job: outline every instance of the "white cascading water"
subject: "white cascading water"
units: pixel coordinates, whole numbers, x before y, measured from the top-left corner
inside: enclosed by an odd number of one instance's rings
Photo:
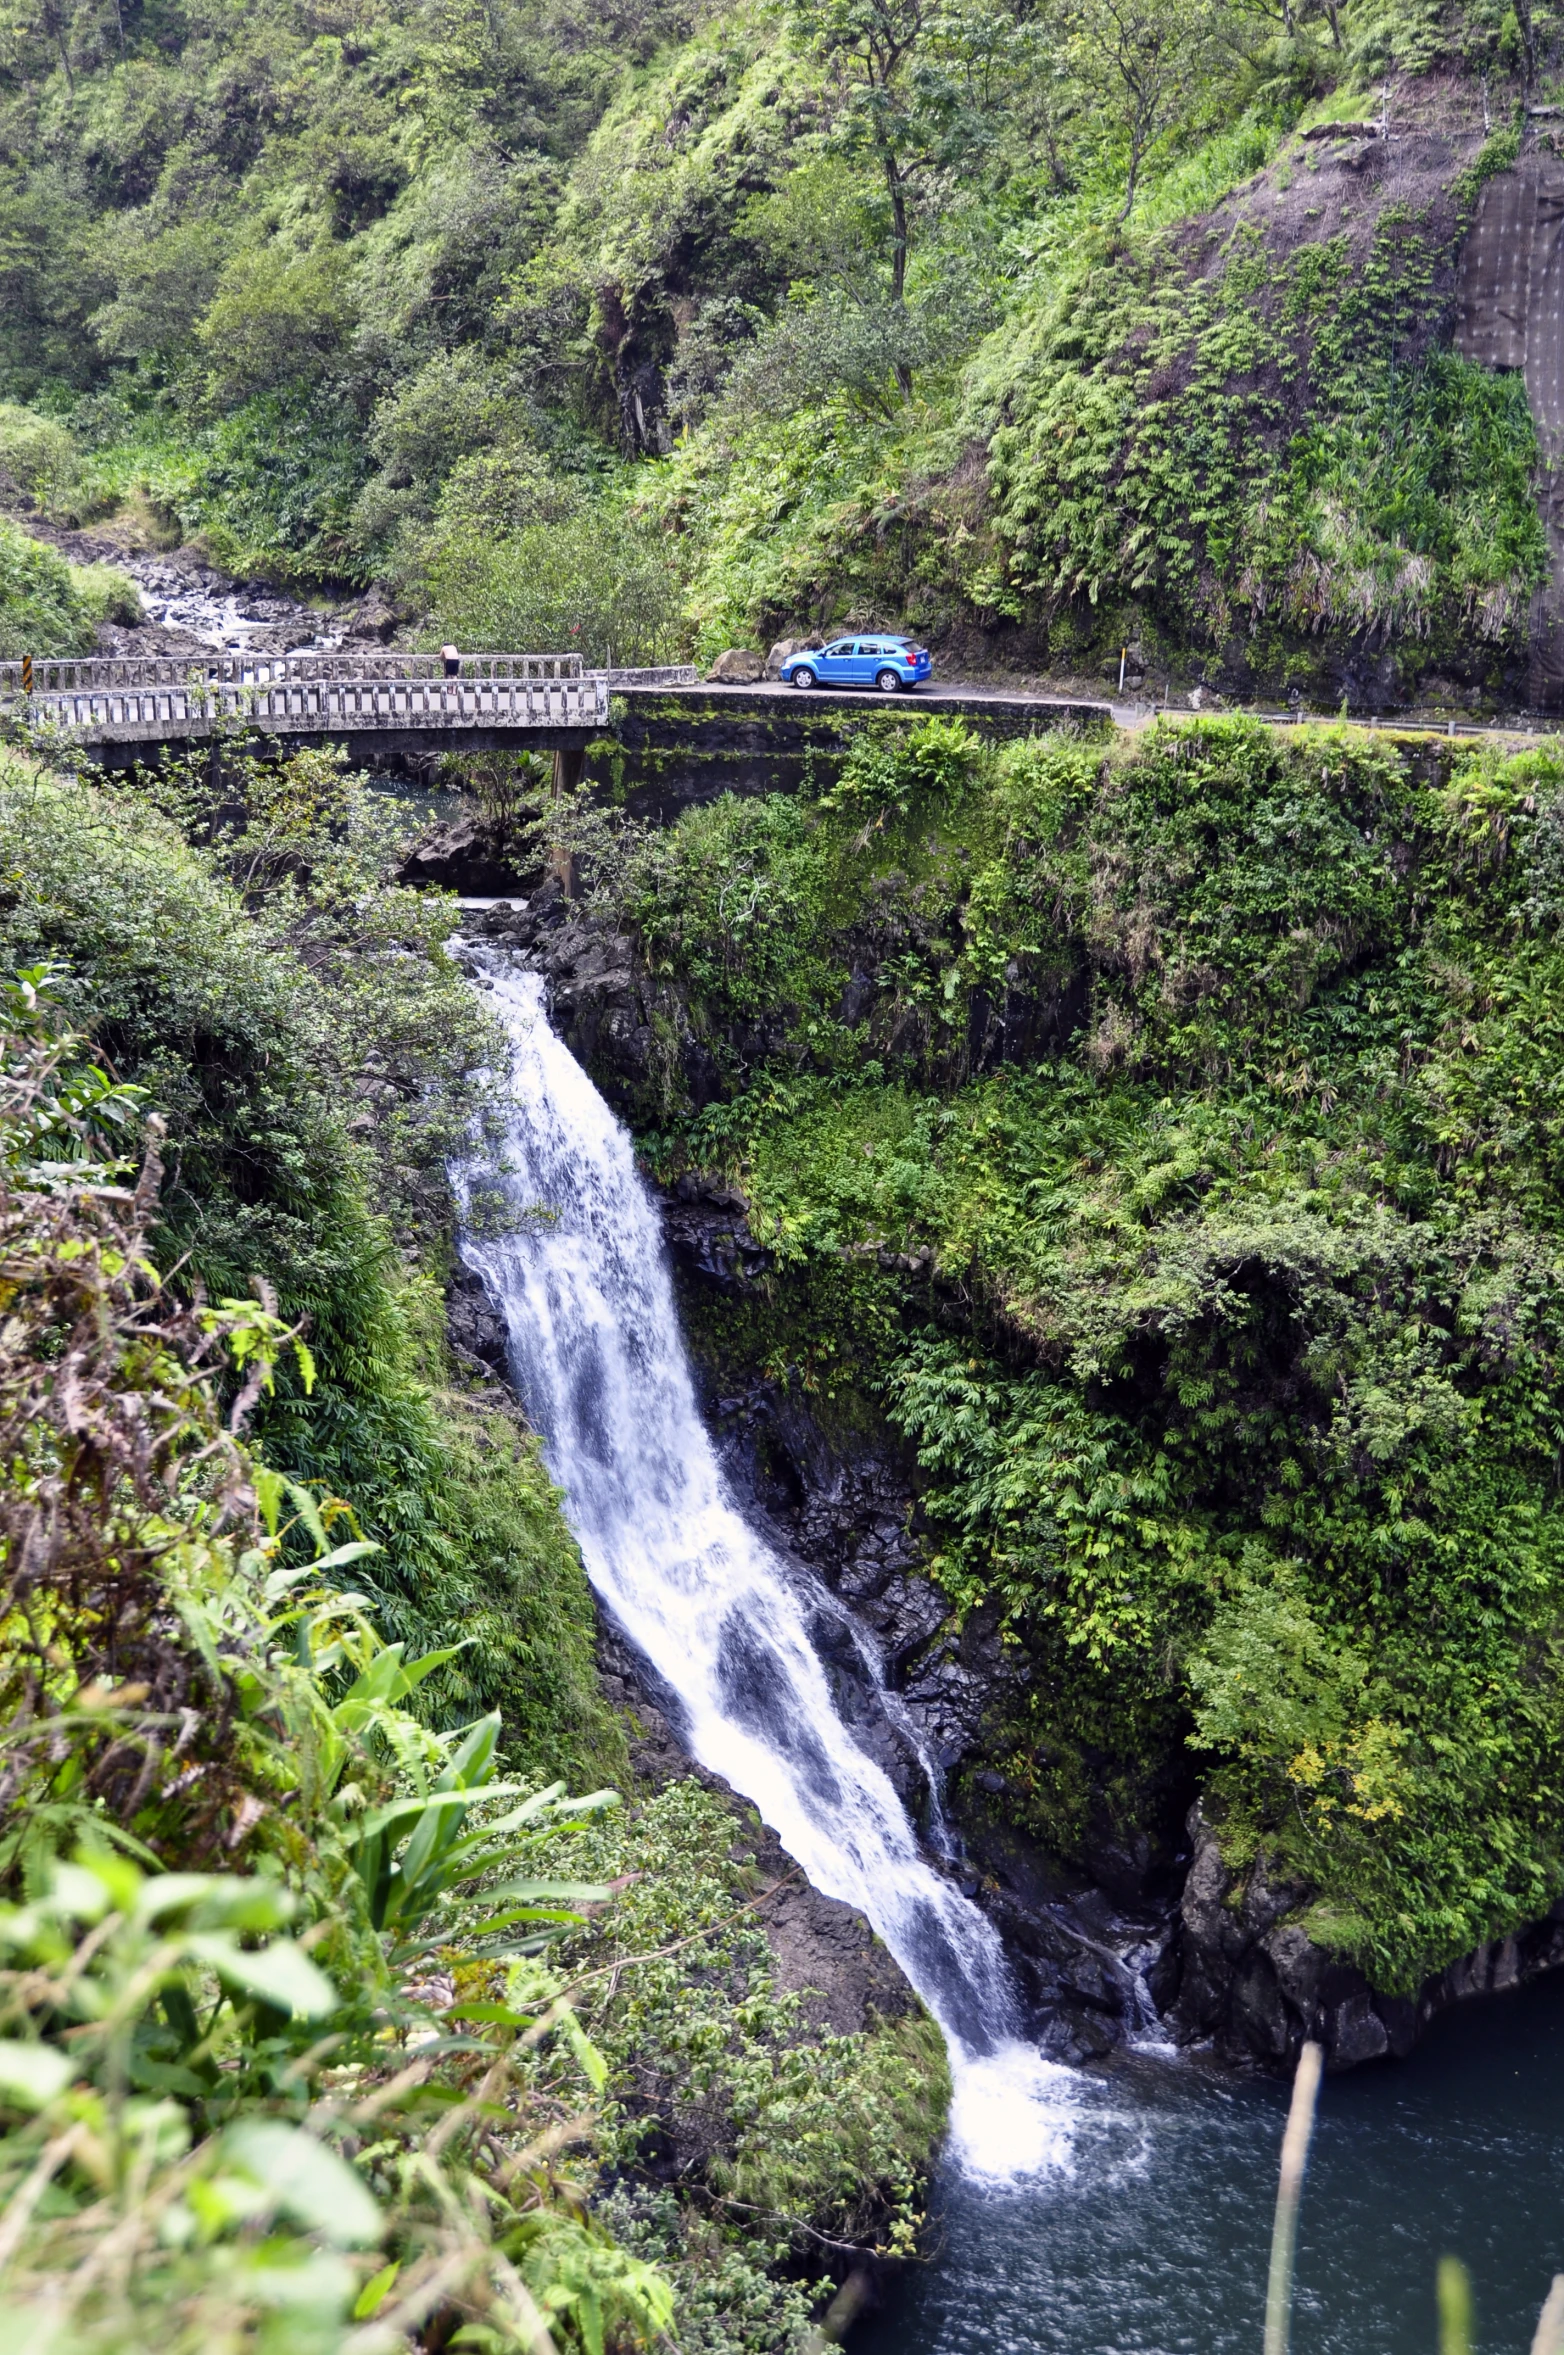
[[[993,1926],[923,1855],[896,1790],[840,1719],[786,1570],[732,1504],[693,1393],[658,1215],[636,1171],[629,1136],[545,1020],[541,979],[501,954],[479,950],[474,958],[512,1042],[512,1113],[499,1161],[481,1153],[452,1172],[464,1228],[460,1252],[505,1318],[516,1386],[542,1439],[596,1594],[683,1706],[683,1736],[696,1759],[750,1799],[816,1888],[863,1911],[943,2028],[953,2067],[952,2147],[969,2172],[1000,2179],[1036,2172],[1067,2157],[1075,2111],[1071,2076],[1020,2039],[1008,1970]]]

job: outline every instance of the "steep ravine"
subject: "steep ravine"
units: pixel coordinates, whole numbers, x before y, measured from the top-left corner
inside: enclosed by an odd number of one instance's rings
[[[1268,1881],[1262,1860],[1245,1877],[1230,1872],[1197,1797],[1187,1810],[1187,1844],[1164,1863],[1147,1840],[1129,1845],[1103,1832],[1086,1875],[1062,1865],[1006,1819],[1003,1778],[982,1765],[985,1732],[1018,1673],[981,1619],[959,1628],[947,1602],[921,1572],[915,1470],[892,1432],[828,1428],[803,1395],[760,1377],[743,1395],[724,1395],[709,1371],[703,1400],[736,1492],[871,1632],[899,1706],[942,1772],[944,1818],[958,1840],[952,1869],[1000,1928],[1026,1989],[1042,2049],[1065,2061],[1096,2057],[1157,2021],[1177,2043],[1211,2042],[1232,2060],[1289,2068],[1306,2036],[1320,2039],[1335,2070],[1411,2050],[1431,2021],[1455,2003],[1512,1987],[1564,1964],[1564,1903],[1526,1932],[1482,1947],[1428,1979],[1415,1997],[1388,1995],[1312,1941],[1298,1919],[1310,1892]],[[732,1196],[707,1202],[688,1179],[665,1201],[667,1231],[696,1337],[702,1292],[743,1286],[760,1258]],[[919,1804],[919,1764],[898,1724],[856,1675],[853,1648],[823,1626],[815,1635],[838,1681],[856,1700],[859,1735],[897,1776],[909,1805]]]
[[[1386,1994],[1311,1938],[1302,1920],[1311,1892],[1267,1879],[1263,1858],[1244,1876],[1229,1872],[1191,1776],[1174,1831],[1129,1838],[1107,1819],[1076,1869],[1060,1863],[1014,1822],[984,1743],[1020,1673],[979,1615],[961,1626],[922,1571],[915,1468],[897,1437],[865,1413],[822,1415],[802,1392],[702,1349],[703,1307],[762,1283],[769,1262],[746,1228],[742,1196],[691,1177],[664,1197],[664,1218],[709,1423],[734,1492],[781,1552],[821,1579],[884,1660],[888,1698],[865,1675],[849,1629],[818,1616],[811,1630],[843,1716],[934,1840],[943,1868],[987,1911],[1006,1941],[1034,2037],[1052,2058],[1085,2061],[1148,2029],[1241,2066],[1286,2069],[1306,2036],[1323,2041],[1333,2070],[1411,2050],[1431,2021],[1452,2005],[1564,1966],[1564,1903],[1524,1932],[1478,1949],[1428,1979],[1413,1997]],[[530,955],[545,973],[559,1031],[613,1099],[644,1081],[659,1042],[629,941],[583,915],[548,883],[524,910],[494,908],[481,929]],[[699,1098],[702,1073],[686,1067],[683,1078]]]

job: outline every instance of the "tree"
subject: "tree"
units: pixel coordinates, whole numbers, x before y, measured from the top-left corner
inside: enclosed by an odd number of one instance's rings
[[[1147,159],[1185,120],[1214,59],[1218,24],[1212,0],[1081,0],[1072,12],[1069,41],[1076,70],[1098,98],[1127,149],[1126,187],[1119,220],[1129,217]]]
[[[848,150],[868,154],[882,183],[890,219],[890,301],[897,310],[905,306],[913,198],[919,183],[940,170],[968,165],[995,137],[993,108],[999,79],[1011,69],[1015,26],[1003,12],[970,13],[938,7],[933,0],[801,0],[795,16],[806,37],[835,71],[846,97],[843,133]],[[899,359],[894,370],[903,394],[911,391],[911,366]]]

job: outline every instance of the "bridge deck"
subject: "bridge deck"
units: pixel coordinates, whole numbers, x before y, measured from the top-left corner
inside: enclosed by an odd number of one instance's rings
[[[531,733],[540,741],[583,743],[608,724],[610,692],[620,685],[688,684],[696,674],[684,667],[655,672],[586,671],[579,655],[462,655],[459,674],[447,677],[441,656],[357,651],[338,655],[313,655],[41,659],[0,661],[0,714],[66,733],[84,746],[113,749],[201,739],[241,719],[269,736],[291,739],[317,737],[427,742],[450,738],[489,743]]]

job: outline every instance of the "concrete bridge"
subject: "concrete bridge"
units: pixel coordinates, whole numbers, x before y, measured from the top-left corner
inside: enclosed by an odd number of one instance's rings
[[[0,713],[92,749],[108,767],[126,766],[159,747],[199,743],[242,723],[283,744],[328,740],[346,744],[350,759],[362,763],[401,753],[525,746],[580,752],[607,728],[612,690],[688,686],[698,675],[687,667],[653,671],[588,671],[578,655],[463,655],[450,673],[441,656],[355,651],[329,655],[36,658],[0,662]]]

